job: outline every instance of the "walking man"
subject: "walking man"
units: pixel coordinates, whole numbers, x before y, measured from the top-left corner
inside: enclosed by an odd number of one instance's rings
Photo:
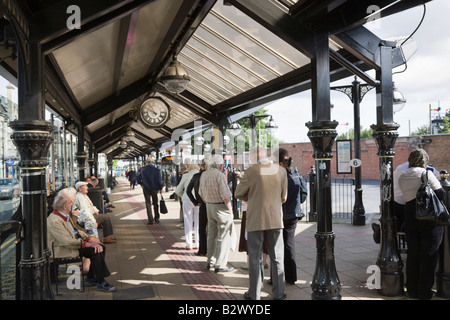
[[[163,184],[161,178],[160,170],[154,166],[154,160],[152,156],[147,157],[147,165],[146,165],[140,169],[137,178],[138,183],[140,184],[143,189],[148,219],[148,224],[159,223],[160,216],[159,212],[158,199],[158,192],[162,193]],[[152,205],[153,203],[154,215],[154,219],[152,212]]]
[[[272,163],[266,156],[265,151],[262,147],[257,146],[250,151],[256,157],[257,163],[246,170],[243,177],[237,186],[235,192],[235,198],[248,202],[246,221],[246,229],[248,236],[247,240],[249,260],[249,279],[250,284],[248,292],[244,293],[244,298],[248,300],[260,300],[260,293],[262,284],[260,267],[262,258],[263,246],[264,238],[267,241],[268,251],[271,262],[271,272],[273,285],[272,290],[273,298],[277,300],[281,300],[286,298],[284,271],[283,213],[282,210],[282,203],[286,202],[287,194],[287,177],[286,170],[277,165]]]
[[[222,156],[218,155],[214,155],[208,160],[209,169],[202,173],[200,179],[199,194],[206,204],[208,224],[207,253],[207,269],[209,270],[211,266],[214,266],[216,272],[226,272],[233,271],[235,268],[227,266],[229,252],[231,245],[231,235],[233,223],[233,217],[231,203],[231,192],[227,184],[225,176],[222,172],[224,163]]]

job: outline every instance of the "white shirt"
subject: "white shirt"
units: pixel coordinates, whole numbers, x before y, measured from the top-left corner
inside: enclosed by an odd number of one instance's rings
[[[193,175],[199,172],[199,170],[195,169],[194,169],[182,175],[182,178],[176,188],[175,193],[183,199],[181,200],[190,200],[190,199],[186,192]]]
[[[398,184],[398,180],[401,174],[405,172],[408,168],[409,166],[409,162],[405,162],[397,166],[393,174],[394,190],[394,201],[400,204],[404,205],[405,203],[401,190]]]
[[[99,211],[93,204],[88,196],[79,192],[77,192],[75,198],[72,208],[72,211],[77,210],[86,210],[86,213],[91,216],[92,221],[96,222],[96,219],[95,219],[93,214],[99,212]]]
[[[421,184],[421,177],[422,173],[427,170],[425,168],[417,167],[412,167],[407,169],[404,173],[399,176],[399,186],[402,192],[404,201],[407,202],[412,200],[416,198],[416,194]],[[441,184],[433,173],[427,171],[428,180],[432,189],[435,190],[442,188]]]

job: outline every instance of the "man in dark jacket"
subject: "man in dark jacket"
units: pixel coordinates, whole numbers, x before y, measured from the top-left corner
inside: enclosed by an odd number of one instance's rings
[[[134,190],[136,183],[136,170],[135,172],[134,168],[130,168],[132,169],[128,172],[128,179],[130,183],[130,190]]]
[[[145,200],[148,219],[148,224],[153,224],[153,222],[159,223],[160,213],[159,215],[158,196],[158,191],[162,193],[163,184],[161,178],[160,170],[153,165],[154,160],[152,156],[149,156],[147,160],[147,165],[140,169],[137,178],[138,183],[140,184],[143,189],[143,192]],[[152,202],[155,215],[153,220],[151,205],[152,207]]]

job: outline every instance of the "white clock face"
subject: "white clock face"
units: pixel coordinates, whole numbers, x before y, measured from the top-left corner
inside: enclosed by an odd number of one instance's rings
[[[169,118],[169,107],[162,99],[158,98],[150,98],[143,103],[140,108],[140,117],[143,122],[147,125],[151,127],[158,127],[163,125]]]

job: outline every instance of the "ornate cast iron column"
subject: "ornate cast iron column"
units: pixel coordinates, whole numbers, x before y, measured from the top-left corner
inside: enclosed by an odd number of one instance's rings
[[[93,174],[94,176],[95,168],[95,163],[96,159],[94,158],[94,154],[92,146],[92,142],[90,143],[89,144],[89,157],[87,160],[89,167],[89,176],[90,178]]]
[[[30,28],[30,24],[17,3],[12,1],[0,6],[11,25],[17,41],[18,71],[18,120],[9,123],[13,131],[11,137],[20,156],[19,166],[20,170],[22,217],[22,229],[21,256],[18,264],[20,276],[20,300],[41,300],[53,298],[50,283],[49,259],[51,254],[47,243],[47,206],[46,169],[48,165],[47,157],[50,144],[53,139],[53,129],[50,123],[45,121],[44,84],[44,58],[39,41],[33,40],[32,33],[36,28]]]
[[[84,127],[81,125],[77,125],[78,131],[78,140],[76,157],[77,163],[78,175],[76,180],[79,181],[85,181],[86,165],[87,154],[84,150]]]
[[[348,96],[353,104],[354,122],[354,158],[361,160],[360,118],[360,104],[366,93],[375,87],[368,84],[362,84],[362,86],[355,75],[355,80],[353,81],[351,86],[346,86],[332,87],[331,89],[344,93]],[[355,201],[353,209],[353,225],[365,225],[365,211],[362,194],[363,193],[362,186],[361,166],[355,166]]]
[[[377,78],[380,82],[380,85],[376,87],[377,101],[377,124],[370,127],[373,129],[373,136],[378,146],[378,150],[380,178],[381,238],[379,251],[377,261],[381,274],[381,281],[379,293],[386,296],[395,296],[402,295],[404,291],[403,286],[403,262],[399,252],[398,243],[396,233],[396,224],[394,212],[393,183],[393,159],[395,154],[394,147],[398,134],[397,130],[399,125],[393,122],[393,93],[392,70],[392,47],[380,45],[380,69],[376,71]]]
[[[47,245],[47,222],[46,209],[47,201],[46,178],[46,169],[48,165],[47,156],[50,144],[53,139],[51,124],[41,120],[29,121],[18,121],[10,122],[11,127],[14,131],[11,137],[20,155],[19,167],[22,186],[21,196],[23,221],[23,231],[22,254],[19,266],[21,281],[21,300],[39,300],[52,298],[52,294],[49,281],[49,258],[51,254]]]
[[[335,236],[332,230],[331,181],[331,174],[330,167],[332,156],[332,147],[337,134],[335,129],[338,124],[336,121],[325,121],[317,123],[310,122],[306,124],[309,129],[308,136],[313,144],[316,169],[315,194],[316,194],[317,228],[316,236],[317,252],[316,267],[312,283],[312,299],[317,300],[337,300],[341,299],[340,291],[341,289],[340,281],[336,271],[334,256],[334,242]]]
[[[402,273],[403,263],[398,248],[398,242],[396,234],[396,225],[394,212],[393,195],[393,167],[394,147],[397,136],[398,138],[397,124],[392,124],[388,125],[374,125],[370,127],[373,129],[373,136],[377,144],[379,149],[378,153],[380,170],[380,190],[381,212],[380,224],[381,226],[381,238],[379,251],[376,264],[379,266],[381,273],[381,282],[379,291],[382,295],[389,296],[395,296],[403,294],[403,271]]]
[[[317,219],[317,229],[316,236],[317,252],[316,267],[312,282],[312,300],[341,300],[340,290],[341,286],[336,270],[334,256],[334,240],[335,236],[332,230],[331,181],[331,169],[332,147],[337,134],[336,128],[339,122],[329,120],[331,117],[329,59],[329,43],[328,32],[317,30],[314,36],[314,50],[311,60],[311,81],[312,103],[312,122],[305,123],[309,129],[308,136],[312,143],[316,168],[315,191]]]

